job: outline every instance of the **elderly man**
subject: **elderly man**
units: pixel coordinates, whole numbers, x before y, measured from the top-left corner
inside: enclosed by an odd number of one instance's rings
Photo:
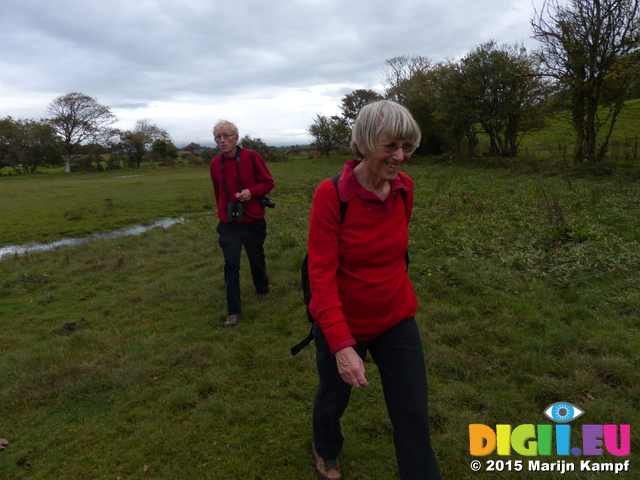
[[[227,120],[220,120],[213,129],[214,138],[221,152],[211,161],[210,170],[217,206],[219,243],[225,259],[224,274],[227,299],[228,316],[224,326],[229,327],[236,326],[242,318],[240,291],[240,258],[243,244],[249,261],[252,278],[258,298],[262,301],[268,300],[269,284],[263,246],[266,236],[265,212],[261,199],[273,189],[274,181],[263,159],[258,153],[237,146],[239,135],[237,126]]]

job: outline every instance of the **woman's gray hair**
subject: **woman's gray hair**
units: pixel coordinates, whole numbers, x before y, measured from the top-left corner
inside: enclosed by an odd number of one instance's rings
[[[421,139],[421,131],[408,109],[397,103],[387,100],[381,100],[365,105],[359,112],[352,131],[351,147],[357,159],[364,159],[367,154],[374,152],[381,137],[385,137],[392,141],[398,140],[411,142],[416,149]]]
[[[230,127],[233,134],[237,136],[239,133],[237,126],[233,123],[227,120],[219,120],[215,125],[213,129],[213,134],[215,138],[216,132],[216,130],[220,129],[226,126]]]

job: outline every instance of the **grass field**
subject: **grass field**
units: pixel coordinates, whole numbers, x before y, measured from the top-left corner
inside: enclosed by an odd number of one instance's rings
[[[294,358],[288,352],[308,331],[300,289],[299,265],[305,252],[309,209],[315,185],[340,169],[345,157],[328,160],[299,158],[269,166],[276,181],[276,209],[268,211],[267,261],[273,289],[271,302],[262,305],[252,295],[247,263],[243,264],[244,323],[234,329],[222,328],[226,314],[221,255],[216,239],[211,187],[207,168],[156,168],[95,174],[55,174],[0,178],[0,247],[84,235],[173,216],[187,216],[189,222],[141,234],[0,260],[0,436],[10,443],[0,453],[0,479],[312,479],[310,414],[316,382],[313,345]],[[417,157],[404,169],[416,183],[416,202],[411,227],[410,274],[420,302],[418,317],[427,361],[433,441],[446,480],[487,478],[529,480],[569,478],[587,480],[640,478],[637,455],[640,450],[640,277],[640,182],[632,169],[572,170],[531,168],[531,164],[448,164]],[[631,424],[631,471],[547,473],[526,471],[527,460],[622,462],[624,457],[535,457],[490,455],[479,460],[524,460],[525,471],[471,472],[468,424],[551,424],[542,411],[557,401],[571,402],[586,412],[573,425],[572,446],[581,446],[581,424]],[[368,364],[370,388],[354,392],[343,422],[346,442],[340,459],[347,479],[382,480],[397,478],[391,431],[375,366]]]

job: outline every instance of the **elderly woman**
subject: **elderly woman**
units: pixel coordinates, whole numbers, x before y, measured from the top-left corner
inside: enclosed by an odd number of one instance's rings
[[[430,442],[426,374],[421,339],[415,319],[417,300],[407,273],[408,225],[413,205],[413,181],[399,170],[409,159],[419,143],[421,135],[418,126],[407,109],[391,101],[382,100],[363,107],[354,125],[351,146],[357,158],[347,162],[337,183],[330,179],[323,181],[316,190],[310,216],[308,252],[310,286],[314,295],[308,308],[316,322],[313,330],[319,379],[313,414],[313,454],[317,473],[322,479],[335,480],[343,478],[337,459],[343,444],[340,419],[348,404],[352,387],[363,390],[368,386],[364,362],[368,351],[379,369],[388,412],[393,425],[396,454],[401,479],[441,479],[437,461]]]

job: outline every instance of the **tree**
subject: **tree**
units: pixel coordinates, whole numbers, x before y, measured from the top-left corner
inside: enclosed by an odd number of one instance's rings
[[[240,141],[241,147],[249,149],[258,152],[263,158],[267,162],[278,162],[284,160],[283,155],[279,152],[277,148],[273,146],[269,146],[259,138],[252,139],[249,135],[245,135]]]
[[[556,97],[569,112],[569,121],[575,131],[574,162],[600,162],[606,154],[607,146],[619,112],[638,75],[638,62],[629,62],[627,57],[636,55],[640,46],[640,0],[570,0],[566,2],[559,0],[545,0],[540,12],[536,12],[531,22],[535,38],[543,44],[539,54],[547,74],[555,80],[559,93]],[[605,127],[602,143],[598,146],[598,135]],[[624,68],[625,64],[634,68]]]
[[[211,162],[216,156],[220,154],[220,150],[217,146],[215,147],[206,147],[200,152],[200,156],[204,162]]]
[[[516,156],[519,141],[526,132],[542,126],[542,109],[545,104],[547,93],[546,85],[538,71],[535,57],[527,52],[526,48],[517,45],[498,47],[493,40],[481,45],[460,60],[457,95],[468,106],[463,112],[475,123],[480,124],[490,140],[490,153],[505,156]]]
[[[139,168],[146,151],[143,135],[141,133],[133,131],[119,131],[118,134],[120,142],[118,144],[117,151],[123,153],[126,157],[126,161],[130,166]]]
[[[33,173],[41,166],[57,164],[61,159],[61,153],[60,144],[50,124],[31,120],[13,120],[10,116],[0,121],[0,155],[4,164],[13,167],[16,172]]]
[[[66,160],[65,172],[71,172],[71,157],[75,149],[81,144],[94,141],[103,129],[114,123],[116,119],[108,107],[101,105],[93,98],[84,94],[75,92],[57,98],[48,106],[49,122],[62,141]]]
[[[337,116],[326,117],[318,114],[313,124],[308,128],[308,132],[314,137],[316,147],[322,155],[329,156],[332,149],[339,145],[346,145],[350,137],[349,128],[345,119]]]
[[[340,107],[344,118],[347,122],[350,128],[352,128],[359,112],[366,104],[383,99],[383,96],[373,90],[367,89],[357,89],[342,98]]]
[[[15,123],[12,118],[9,116],[0,120],[0,169],[7,166],[10,166],[9,159],[9,151],[13,136],[13,132],[15,127]]]
[[[147,119],[137,120],[133,130],[117,130],[116,135],[119,141],[112,145],[112,150],[115,156],[120,156],[124,155],[126,162],[133,167],[139,168],[142,161],[148,153],[150,161],[159,160],[163,161],[167,158],[177,158],[177,150],[171,141],[168,133]]]
[[[452,61],[447,61],[436,65],[428,74],[433,99],[431,107],[434,125],[438,125],[437,132],[443,143],[443,147],[455,155],[462,153],[463,144],[466,138],[467,152],[469,156],[474,155],[477,144],[478,124],[474,108],[461,94],[465,83],[460,64]]]
[[[409,91],[408,87],[412,81],[428,72],[431,68],[431,62],[427,57],[419,56],[397,56],[385,61],[386,67],[383,74],[383,83],[385,87],[385,97],[405,105]]]
[[[191,142],[191,143],[185,146],[182,150],[193,154],[201,151],[203,148],[200,144],[193,142]]]
[[[385,96],[390,99],[402,104],[409,110],[420,127],[422,134],[422,140],[417,152],[424,154],[440,154],[445,142],[443,136],[442,125],[435,116],[435,102],[438,86],[434,84],[433,65],[428,58],[420,56],[399,56],[385,61],[387,66],[384,71],[383,80],[385,87]]]
[[[151,123],[149,119],[141,119],[136,122],[132,133],[137,136],[142,143],[145,151],[151,151],[153,144],[158,140],[170,142],[170,138],[169,133],[152,123]]]
[[[153,160],[162,163],[168,160],[176,160],[178,157],[178,150],[171,141],[167,140],[158,139],[154,141],[151,150],[151,155]]]

